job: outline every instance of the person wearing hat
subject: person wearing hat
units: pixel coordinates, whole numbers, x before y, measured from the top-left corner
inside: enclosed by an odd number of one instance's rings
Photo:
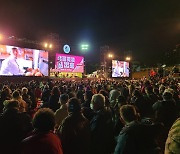
[[[85,154],[89,153],[90,139],[90,128],[89,121],[82,115],[81,110],[80,101],[76,98],[74,97],[70,99],[69,100],[67,104],[68,110],[68,114],[69,114],[63,121],[59,128],[58,133],[61,139],[62,143],[63,150],[64,154],[74,154],[78,153],[79,154]]]

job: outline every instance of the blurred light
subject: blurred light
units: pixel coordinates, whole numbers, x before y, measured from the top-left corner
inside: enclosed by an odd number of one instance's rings
[[[131,59],[131,57],[126,57],[126,61],[130,61]]]
[[[52,44],[51,45],[50,43],[49,48],[52,48]]]
[[[0,42],[3,38],[3,35],[1,33],[0,36]]]
[[[47,42],[46,44],[45,42],[44,47],[47,48],[48,46]]]
[[[89,45],[85,44],[82,44],[81,47],[82,50],[88,50]]]
[[[113,58],[113,54],[108,54],[109,59],[110,58]]]

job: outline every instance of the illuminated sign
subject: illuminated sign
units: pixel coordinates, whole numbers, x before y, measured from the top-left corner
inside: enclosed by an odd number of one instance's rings
[[[79,72],[83,73],[84,71],[84,57],[80,56],[69,55],[63,54],[56,54],[55,64],[55,68],[59,70],[61,72]]]
[[[70,51],[70,46],[66,44],[66,45],[63,46],[63,49],[65,53],[69,53]]]

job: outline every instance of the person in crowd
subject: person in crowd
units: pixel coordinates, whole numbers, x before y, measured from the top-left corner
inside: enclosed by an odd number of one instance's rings
[[[163,153],[168,154],[178,154],[180,151],[180,118],[178,118],[173,125],[170,130],[168,136],[167,141],[166,139],[165,152]]]
[[[51,96],[50,96],[48,104],[49,108],[53,110],[55,112],[58,108],[59,110],[60,105],[59,102],[60,92],[58,87],[56,86],[54,86],[51,92]]]
[[[86,92],[85,90],[84,97],[84,103],[81,105],[84,107],[88,107],[89,109],[91,102],[91,101],[93,94],[91,90],[87,90]]]
[[[135,105],[135,106],[140,114],[141,118],[147,117],[151,117],[152,115],[151,116],[152,112],[152,104],[151,104],[145,99],[140,91],[136,89],[135,91],[134,89],[133,95],[131,99],[131,104]]]
[[[54,112],[51,109],[45,108],[41,109],[39,109],[34,116],[32,123],[34,128],[33,132],[26,138],[22,141],[21,146],[21,154],[63,154],[63,152],[61,142],[57,135],[54,134],[55,120]]]
[[[68,116],[67,103],[69,99],[69,96],[66,94],[61,94],[60,97],[60,108],[56,110],[55,114],[56,128],[58,128],[64,119]]]
[[[117,100],[118,100],[114,108],[114,112],[115,114],[114,119],[115,117],[114,122],[114,133],[115,137],[119,135],[119,133],[123,127],[123,124],[121,120],[120,121],[120,116],[119,111],[120,107],[127,104],[126,101],[125,97],[121,95],[119,95]]]
[[[114,148],[114,137],[113,128],[112,115],[110,111],[105,109],[105,97],[101,94],[94,94],[91,101],[92,105],[92,109],[94,110],[95,114],[93,118],[90,123],[91,131],[92,144],[91,145],[91,153],[100,154],[108,154],[112,152]]]
[[[158,101],[158,96],[154,94],[153,89],[153,87],[151,86],[147,87],[145,89],[145,95],[144,96],[147,101],[151,104],[151,106],[156,102]]]
[[[162,122],[164,124],[164,128],[162,132],[160,134],[159,141],[158,139],[159,144],[164,151],[165,146],[165,142],[168,135],[169,129],[170,129],[172,125],[178,117],[178,108],[175,101],[172,98],[172,93],[168,92],[165,90],[162,97],[163,97],[163,100],[161,101],[156,102],[152,107],[154,112],[154,117],[156,122]]]
[[[28,89],[25,87],[23,87],[22,90],[22,99],[26,102],[28,110],[32,109],[31,108],[32,102],[30,98],[30,95],[28,95]]]
[[[51,91],[48,85],[45,85],[43,89],[42,94],[41,101],[42,99],[43,103],[48,103],[51,92]]]
[[[161,127],[158,125],[147,125],[141,124],[138,120],[138,115],[134,106],[132,105],[123,105],[120,109],[120,118],[124,124],[125,125],[123,129],[120,131],[117,142],[117,145],[116,145],[114,154],[158,154],[160,150],[158,146],[156,145],[155,140],[158,130],[159,132]]]
[[[28,107],[26,102],[22,99],[22,97],[19,92],[18,90],[15,90],[12,95],[12,100],[17,100],[19,103],[19,111],[22,112],[26,112],[27,111],[27,107]],[[6,103],[5,101],[4,103]]]
[[[90,128],[89,121],[83,116],[81,112],[81,108],[79,99],[75,98],[71,98],[68,102],[68,111],[69,115],[65,118],[59,128],[58,132],[62,141],[62,143],[64,154],[87,154],[91,152],[89,152],[90,142]]]
[[[158,122],[162,122],[165,126],[166,127],[170,129],[170,128],[177,118],[178,117],[178,113],[176,105],[176,103],[173,99],[172,97],[172,93],[167,91],[164,91],[163,96],[162,95],[163,99],[164,100],[156,102],[152,107],[155,114],[155,120]]]
[[[20,110],[20,106],[18,101],[16,100],[9,100],[8,103],[6,103],[4,107],[4,111],[0,118],[0,143],[1,148],[0,149],[0,153],[5,154],[18,154],[20,153],[19,149],[21,140],[26,137],[28,133],[32,130],[31,119],[27,114],[23,112],[21,114]]]
[[[3,106],[4,108],[3,102],[6,100],[10,100],[12,98],[11,91],[12,93],[11,89],[6,86],[4,86],[0,94],[0,114],[3,110]]]
[[[117,85],[114,85],[112,90],[109,92],[109,96],[110,106],[113,107],[114,107],[114,106],[116,103],[117,99],[120,94],[120,92],[117,88]]]
[[[91,121],[94,115],[94,111],[92,110],[90,106],[91,102],[91,101],[93,94],[91,90],[86,90],[88,91],[85,91],[84,95],[84,99],[85,101],[82,105],[82,112],[85,117],[90,121]]]

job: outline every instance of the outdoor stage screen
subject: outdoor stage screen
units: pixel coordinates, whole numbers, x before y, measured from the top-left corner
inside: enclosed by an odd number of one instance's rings
[[[55,69],[59,70],[61,72],[68,72],[83,73],[84,71],[84,57],[80,56],[76,56],[67,54],[56,54],[55,65]]]
[[[112,60],[112,77],[129,77],[129,62],[124,61]]]
[[[0,75],[3,76],[48,76],[48,52],[46,52],[43,50],[32,49],[16,47],[17,46],[0,45]]]

